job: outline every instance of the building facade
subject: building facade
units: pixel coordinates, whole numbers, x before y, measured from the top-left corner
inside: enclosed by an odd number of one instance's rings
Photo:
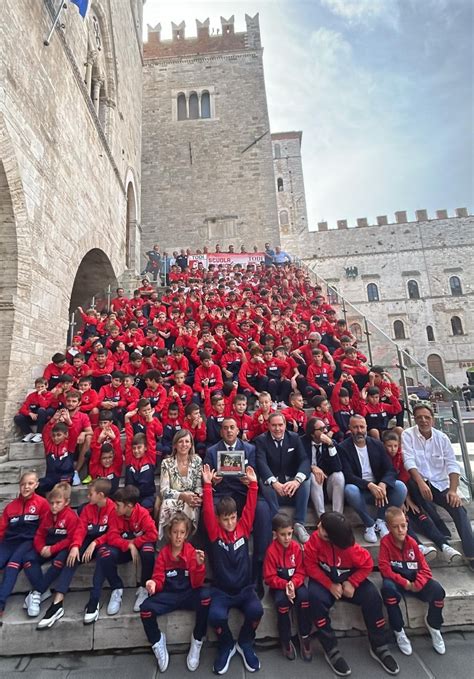
[[[2,237],[0,241],[0,297],[2,354],[0,360],[0,455],[12,430],[12,418],[20,402],[56,351],[64,346],[70,312],[80,304],[85,304],[129,269],[135,269],[139,244],[142,68],[142,0],[93,0],[83,20],[74,4],[68,3],[60,21],[65,27],[56,29],[48,47],[43,44],[52,24],[53,2],[4,0],[0,28],[0,216]]]
[[[271,135],[273,150],[274,169],[278,216],[281,243],[284,250],[293,250],[295,238],[304,233],[308,230],[308,219],[307,215],[301,149],[302,131],[291,131],[287,132],[275,133]]]
[[[465,208],[461,208],[450,218],[445,210],[439,210],[434,219],[429,219],[425,210],[417,210],[416,221],[408,221],[406,212],[396,212],[395,223],[389,223],[386,216],[378,217],[378,224],[369,226],[367,219],[360,219],[356,228],[348,228],[346,220],[339,220],[337,229],[328,229],[327,222],[319,223],[319,231],[303,233],[296,245],[305,264],[329,284],[328,295],[331,301],[338,303],[337,292],[354,305],[346,307],[348,325],[359,339],[362,350],[367,349],[364,316],[374,322],[386,335],[420,362],[425,371],[414,364],[406,371],[410,382],[429,384],[426,369],[444,384],[458,386],[466,381],[466,369],[474,364],[474,278],[472,266],[474,259],[474,219]],[[373,362],[395,367],[397,358],[394,348],[381,333],[371,326],[371,341],[374,351]]]
[[[158,242],[163,249],[212,247],[218,243],[224,248],[231,243],[238,252],[243,243],[249,251],[255,244],[261,249],[266,241],[278,244],[279,236],[274,180],[272,146],[267,106],[258,15],[252,18],[246,15],[246,32],[234,32],[234,17],[221,20],[221,28],[210,35],[209,20],[197,23],[197,37],[186,38],[184,23],[172,25],[172,40],[161,40],[161,26],[149,27],[148,40],[144,47],[142,194],[143,241],[146,248]]]

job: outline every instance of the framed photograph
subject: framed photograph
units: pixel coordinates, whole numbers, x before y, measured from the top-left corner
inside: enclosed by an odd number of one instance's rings
[[[241,476],[245,475],[245,451],[232,451],[222,450],[217,452],[217,474],[224,476],[232,475],[235,476]]]

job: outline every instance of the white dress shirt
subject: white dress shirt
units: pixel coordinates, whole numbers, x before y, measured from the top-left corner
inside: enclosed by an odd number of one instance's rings
[[[431,436],[428,440],[419,432],[418,426],[414,426],[402,432],[402,450],[405,467],[407,471],[414,468],[418,470],[422,477],[439,490],[443,491],[449,489],[449,473],[460,474],[460,468],[455,458],[455,454],[449,439],[444,433],[432,427]]]
[[[358,455],[361,467],[362,473],[362,478],[369,482],[374,482],[375,480],[371,467],[368,454],[367,446],[360,447],[354,444]]]

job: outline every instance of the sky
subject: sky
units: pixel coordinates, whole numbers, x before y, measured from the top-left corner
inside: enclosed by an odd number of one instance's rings
[[[144,6],[144,24],[162,24],[162,39],[171,38],[171,22],[186,21],[186,36],[196,36],[196,20],[210,19],[211,28],[220,28],[220,17],[235,16],[235,31],[245,31],[245,14],[259,14],[271,132],[303,130],[302,152],[309,226],[315,230],[318,221],[328,221],[331,229],[338,219],[347,219],[352,226],[358,217],[367,217],[373,224],[377,215],[387,214],[391,222],[395,211],[406,210],[411,221],[416,209],[427,209],[431,218],[437,209],[447,209],[452,216],[456,207],[467,207],[471,214],[474,204],[474,96],[473,1],[468,0],[216,0],[147,0]]]

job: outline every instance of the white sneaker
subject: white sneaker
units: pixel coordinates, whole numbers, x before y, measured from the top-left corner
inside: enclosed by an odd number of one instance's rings
[[[44,602],[46,600],[53,595],[50,589],[47,589],[45,592],[40,595],[40,603]],[[30,599],[31,591],[25,598],[23,605],[23,609],[28,609],[30,604]],[[32,615],[29,612],[28,615]],[[38,613],[34,614],[38,616]],[[33,617],[35,616],[30,616]]]
[[[200,654],[203,643],[203,640],[199,641],[195,639],[193,635],[191,637],[191,642],[187,658],[187,666],[190,671],[194,671],[198,668],[200,660]]]
[[[381,538],[386,537],[384,536],[388,535],[389,531],[385,522],[383,519],[376,519],[375,526],[375,530],[379,533]]]
[[[425,616],[425,624],[430,634],[432,640],[432,644],[435,651],[441,655],[445,654],[446,649],[445,648],[445,644],[442,636],[440,630],[435,629],[429,626],[427,620],[427,616]]]
[[[447,544],[443,544],[442,549],[442,554],[445,560],[449,563],[457,565],[462,564],[463,560],[462,554],[457,550]]]
[[[165,672],[168,666],[169,660],[169,656],[168,651],[166,645],[166,637],[164,633],[161,633],[160,640],[152,646],[153,652],[158,662],[158,667],[161,672]]]
[[[370,526],[365,528],[364,535],[364,539],[366,542],[373,543],[377,543],[377,537],[375,529],[375,526]]]
[[[435,547],[434,546],[426,545],[420,543],[418,546],[420,551],[423,555],[428,563],[436,559],[437,555],[437,551]]]
[[[137,590],[136,593],[136,598],[133,610],[135,611],[133,612],[139,612],[141,604],[148,598],[148,593],[145,587],[140,586]]]
[[[27,610],[28,617],[36,617],[40,614],[41,594],[39,591],[31,591],[25,598],[24,606]]]
[[[22,439],[22,442],[25,443],[27,443],[31,441],[35,435],[34,433],[28,433],[30,434],[26,434]]]
[[[43,439],[42,440],[42,435],[41,433],[37,433],[35,434],[34,434],[31,440],[32,443],[41,443]]]
[[[109,602],[107,608],[107,615],[116,615],[120,610],[122,602],[123,592],[123,588],[113,589],[111,594]]]
[[[407,656],[412,654],[412,647],[411,643],[406,634],[403,628],[400,632],[394,631],[396,642],[400,651]]]
[[[72,483],[73,486],[77,486],[81,485],[81,481],[79,475],[77,471],[74,471]]]
[[[304,525],[300,523],[295,523],[294,526],[294,534],[299,541],[299,542],[304,544],[308,541],[310,537]]]

